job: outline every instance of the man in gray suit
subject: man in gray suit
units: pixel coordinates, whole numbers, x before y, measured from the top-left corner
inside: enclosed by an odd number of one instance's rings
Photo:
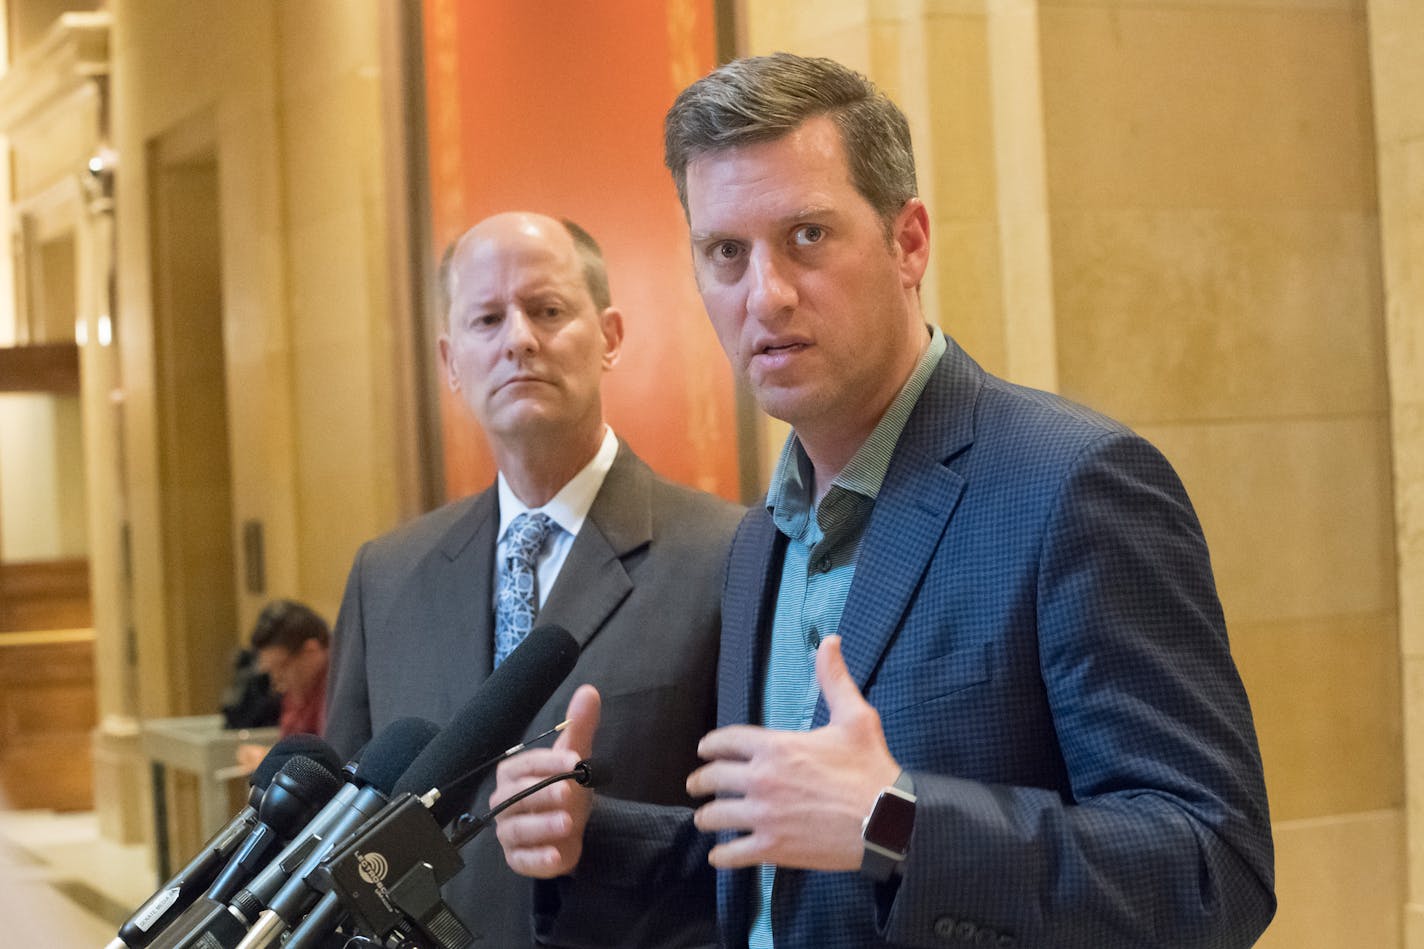
[[[578,684],[593,683],[601,697],[601,723],[592,749],[609,771],[602,794],[658,804],[687,803],[684,778],[696,761],[696,741],[715,721],[714,683],[723,563],[741,508],[659,478],[604,424],[600,394],[601,377],[618,362],[623,338],[622,316],[611,304],[602,253],[579,226],[534,214],[506,212],[477,224],[456,243],[441,274],[450,310],[438,345],[446,382],[471,410],[485,432],[499,470],[497,483],[474,497],[451,503],[363,546],[353,565],[336,628],[326,735],[338,752],[348,756],[391,721],[410,715],[445,724],[536,621],[568,628],[582,649],[574,672],[531,723],[526,738],[560,722]],[[446,898],[485,946],[531,945],[532,885],[509,870],[493,834],[483,834],[464,850],[466,869],[447,887]],[[674,934],[679,946],[709,941],[710,891],[702,880],[689,890],[688,900],[707,902],[707,913],[689,913],[689,930]],[[469,805],[482,812],[494,787],[491,773]],[[562,735],[559,745],[587,747],[588,734]]]

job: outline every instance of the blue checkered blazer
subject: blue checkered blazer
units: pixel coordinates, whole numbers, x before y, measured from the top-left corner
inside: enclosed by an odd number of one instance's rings
[[[1262,771],[1248,703],[1232,660],[1202,532],[1181,485],[1161,453],[1120,425],[1056,397],[1006,383],[986,373],[952,342],[898,444],[866,532],[839,631],[850,671],[881,716],[891,753],[913,776],[919,801],[910,852],[899,887],[880,890],[859,875],[780,870],[773,896],[773,927],[779,949],[963,944],[1081,949],[1250,946],[1274,914],[1272,848]],[[759,721],[756,657],[770,624],[784,539],[761,509],[746,517],[734,541],[724,595],[719,674],[719,725]],[[743,871],[718,874],[718,909],[724,945],[744,947],[755,875]],[[812,727],[828,721],[822,701]]]
[[[779,870],[773,895],[773,927],[778,949],[987,946],[1051,949],[1235,948],[1252,945],[1274,913],[1272,845],[1262,771],[1248,703],[1232,660],[1203,535],[1180,482],[1160,453],[1121,425],[1059,398],[1006,383],[986,373],[951,341],[900,438],[865,534],[839,630],[850,671],[882,718],[891,753],[912,774],[919,800],[908,860],[899,883],[883,888],[856,874]],[[695,882],[709,842],[692,830],[686,809],[623,808],[605,800],[596,805],[577,878],[547,888],[539,929],[554,945],[684,945],[680,938],[654,939],[657,923],[707,911]],[[718,673],[718,725],[760,721],[759,663],[769,633],[785,541],[761,508],[742,521],[729,556]],[[718,872],[715,907],[722,946],[745,949],[756,871]],[[646,927],[631,941],[616,934],[634,918]],[[812,727],[829,720],[821,702]]]

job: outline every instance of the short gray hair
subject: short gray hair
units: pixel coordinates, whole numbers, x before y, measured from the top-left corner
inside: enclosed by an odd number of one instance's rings
[[[601,248],[592,236],[581,226],[569,219],[560,219],[560,222],[573,240],[575,249],[581,261],[585,283],[596,308],[599,313],[611,306],[611,294],[606,265]]]
[[[738,59],[719,68],[681,92],[665,118],[665,162],[672,174],[683,209],[687,211],[687,163],[703,154],[743,145],[777,140],[814,116],[827,115],[839,128],[854,186],[888,225],[908,200],[918,193],[909,124],[900,108],[864,76],[832,60],[780,52],[769,56]]]

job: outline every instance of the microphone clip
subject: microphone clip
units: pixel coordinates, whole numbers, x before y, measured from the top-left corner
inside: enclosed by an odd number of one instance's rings
[[[483,815],[476,817],[467,812],[463,814],[452,823],[450,841],[457,848],[462,846],[492,823],[497,816],[509,807],[560,781],[571,780],[586,788],[595,787],[601,776],[601,770],[589,758],[578,762],[572,770],[552,775],[514,794]]]

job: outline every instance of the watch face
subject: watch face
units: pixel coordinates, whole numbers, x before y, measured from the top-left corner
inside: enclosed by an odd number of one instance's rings
[[[893,789],[887,789],[879,797],[866,825],[863,836],[865,841],[900,855],[905,854],[909,846],[915,813],[915,801],[898,793]]]

